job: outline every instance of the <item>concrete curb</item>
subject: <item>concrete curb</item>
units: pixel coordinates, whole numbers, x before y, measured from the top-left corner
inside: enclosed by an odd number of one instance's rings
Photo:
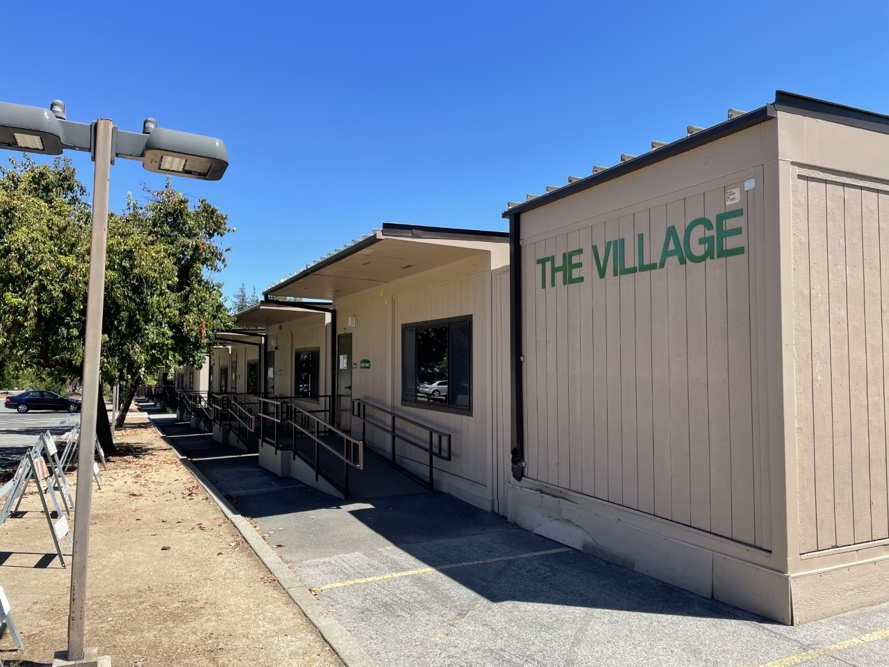
[[[243,517],[194,464],[176,448],[175,444],[162,433],[155,422],[149,417],[152,425],[161,437],[171,448],[185,467],[218,505],[226,517],[241,534],[244,539],[302,612],[315,627],[344,664],[348,667],[378,667],[377,663],[372,660],[358,643],[327,610],[324,604],[317,600],[299,579],[297,575],[290,571],[275,551],[265,541],[248,521]]]

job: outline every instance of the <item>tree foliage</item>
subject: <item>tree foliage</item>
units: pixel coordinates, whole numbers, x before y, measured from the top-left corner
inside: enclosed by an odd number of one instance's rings
[[[229,312],[234,315],[260,303],[261,299],[257,294],[255,286],[253,287],[252,294],[248,296],[243,282],[236,292],[232,300],[232,304]]]
[[[131,197],[122,213],[109,215],[102,359],[103,380],[128,384],[150,374],[159,366],[200,365],[216,331],[231,326],[217,274],[225,265],[225,252],[220,240],[229,232],[226,216],[204,199],[193,205],[168,182],[162,191],[149,191],[144,205]],[[22,162],[11,160],[10,168],[0,168],[0,380],[24,374],[60,386],[82,375],[90,238],[90,208],[84,199],[87,193],[68,160],[59,158],[50,164],[37,165],[26,156]]]

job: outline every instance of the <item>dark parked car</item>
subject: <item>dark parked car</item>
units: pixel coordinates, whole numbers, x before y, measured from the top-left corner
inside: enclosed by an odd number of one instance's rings
[[[9,409],[15,409],[20,413],[25,413],[31,410],[65,410],[71,412],[78,412],[81,407],[81,401],[77,399],[65,398],[54,392],[48,391],[26,391],[14,396],[8,396],[5,400],[5,407]]]

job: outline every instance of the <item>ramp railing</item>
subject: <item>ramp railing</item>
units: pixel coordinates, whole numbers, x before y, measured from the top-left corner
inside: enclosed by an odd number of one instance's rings
[[[285,396],[265,397],[261,395],[251,395],[257,404],[256,414],[260,435],[260,442],[272,445],[276,452],[281,448],[281,439],[294,434],[288,423],[296,409],[312,414],[329,414],[329,402],[332,397],[328,395],[302,396]],[[312,409],[296,404],[295,401],[318,401],[318,409]]]
[[[299,457],[313,467],[316,482],[321,476],[341,491],[345,497],[349,497],[349,475],[350,467],[361,471],[364,467],[364,442],[339,429],[317,416],[315,410],[311,411],[289,403],[287,410],[290,415],[284,420],[292,431],[294,440],[293,458]],[[342,463],[342,481],[341,483],[331,471],[322,468],[322,450],[330,453]],[[309,438],[314,444],[313,450],[314,456],[309,458],[297,445],[296,439],[301,436]]]
[[[249,447],[252,434],[255,432],[255,422],[254,407],[244,401],[247,395],[232,395],[229,405],[229,420],[230,428],[236,429],[236,436],[239,442],[242,442]]]
[[[361,442],[366,440],[366,430],[368,426],[389,435],[391,454],[390,461],[392,465],[427,485],[430,490],[434,490],[434,459],[451,461],[451,434],[431,427],[361,398],[353,398],[352,403],[352,418],[361,421]],[[396,442],[401,442],[423,451],[427,455],[428,475],[425,480],[397,461]],[[406,432],[409,427],[422,433],[420,439]],[[372,417],[366,417],[369,409]]]

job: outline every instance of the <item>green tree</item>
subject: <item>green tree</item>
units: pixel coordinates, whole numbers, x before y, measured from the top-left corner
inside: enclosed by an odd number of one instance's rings
[[[141,379],[159,366],[200,365],[216,331],[231,326],[220,284],[212,278],[225,266],[225,249],[220,241],[229,230],[226,216],[204,199],[193,205],[168,182],[164,190],[149,192],[146,205],[130,198],[123,212],[108,215],[108,244],[102,354],[102,378],[107,382],[121,381],[127,387],[119,421],[123,421]],[[37,166],[27,156],[23,162],[12,160],[10,169],[0,168],[0,354],[0,376],[28,373],[59,386],[81,376],[89,256],[90,210],[84,199],[86,192],[69,161],[58,158],[51,164]]]
[[[247,294],[244,283],[242,283],[240,287],[236,292],[233,298],[233,302],[231,308],[231,313],[235,314],[244,310],[250,306],[249,300]]]

